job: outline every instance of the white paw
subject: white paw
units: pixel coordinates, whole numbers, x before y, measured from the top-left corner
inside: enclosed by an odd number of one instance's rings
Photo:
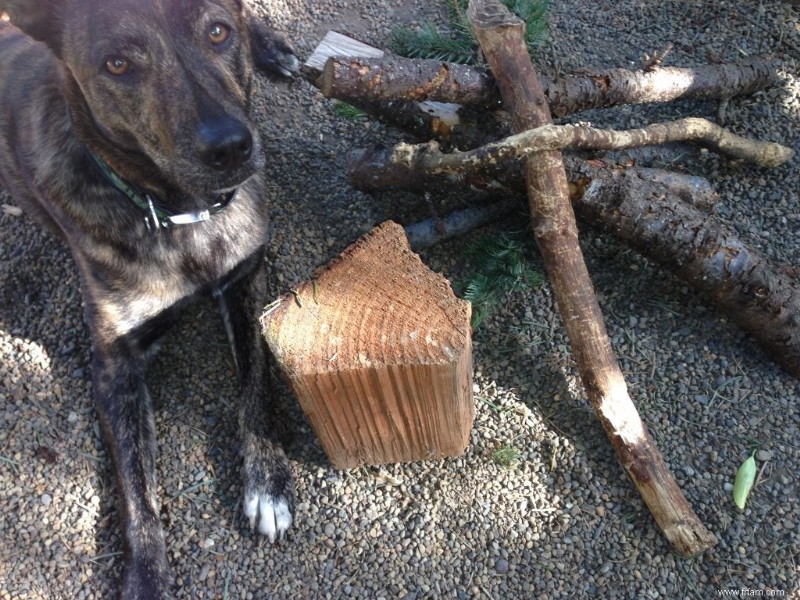
[[[278,62],[277,67],[280,72],[284,77],[291,78],[299,71],[301,64],[299,59],[293,53],[282,53]]]
[[[275,498],[265,493],[248,492],[245,496],[244,503],[244,514],[248,518],[251,529],[258,528],[259,532],[267,537],[271,543],[281,538],[291,525],[293,520],[288,503],[284,497]]]

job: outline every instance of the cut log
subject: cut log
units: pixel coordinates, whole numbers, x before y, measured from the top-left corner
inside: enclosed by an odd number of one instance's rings
[[[596,177],[576,187],[573,201],[577,211],[586,221],[600,228],[689,283],[756,340],[772,358],[794,377],[800,378],[800,293],[797,269],[774,262],[761,253],[746,246],[733,229],[681,199],[666,185],[648,177],[647,169],[630,169],[621,171],[606,170],[601,178]]]
[[[303,71],[309,78],[317,78],[323,70],[328,59],[332,56],[380,57],[384,56],[384,51],[334,31],[329,31],[312,54],[303,65]]]
[[[641,419],[628,393],[625,381],[612,350],[600,310],[578,242],[578,233],[569,198],[568,185],[561,155],[558,150],[545,150],[526,160],[525,173],[528,189],[533,229],[566,329],[586,393],[622,465],[633,481],[662,531],[675,550],[682,555],[696,555],[716,544],[716,538],[704,527],[688,503]],[[549,109],[524,41],[524,22],[515,16],[498,0],[469,0],[468,14],[482,51],[497,81],[504,101],[517,131],[531,129],[552,122]]]
[[[483,107],[499,106],[500,95],[494,78],[482,68],[424,59],[410,59],[388,54],[336,33],[336,38],[323,40],[307,63],[306,74],[325,96],[348,102],[378,102],[388,100],[423,101],[427,100]],[[590,74],[569,75],[557,78],[541,77],[540,83],[552,114],[559,117],[585,110],[622,105],[667,102],[679,99],[723,99],[743,94],[750,94],[776,83],[780,64],[777,60],[754,57],[734,63],[705,65],[690,68],[658,67],[642,71],[616,69]]]
[[[420,102],[391,98],[374,100],[351,98],[349,103],[379,120],[408,132],[420,139],[426,139],[432,136],[447,138],[453,126],[460,121],[456,112],[459,106],[438,101]],[[380,59],[385,53],[381,50],[334,31],[329,31],[303,66],[302,71],[306,77],[313,85],[319,86],[320,76],[329,58],[335,56],[374,58]]]
[[[348,248],[340,257],[262,316],[263,334],[334,467],[350,468],[362,465],[437,459],[462,454],[467,446],[475,412],[472,394],[472,359],[469,303],[455,297],[446,279],[429,270],[409,248],[402,226],[388,221]]]

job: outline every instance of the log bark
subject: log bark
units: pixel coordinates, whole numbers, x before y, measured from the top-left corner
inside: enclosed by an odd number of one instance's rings
[[[411,248],[415,251],[433,246],[452,238],[457,237],[502,217],[511,212],[519,204],[512,199],[501,202],[493,203],[483,207],[472,207],[456,210],[440,218],[432,218],[404,227]]]
[[[559,117],[585,110],[619,105],[667,102],[679,99],[721,99],[754,92],[774,84],[778,78],[779,61],[756,57],[734,63],[696,66],[692,68],[660,67],[645,71],[614,69],[593,74],[568,75],[560,78],[540,77],[540,83],[552,114]],[[331,56],[325,64],[320,77],[313,82],[325,96],[348,102],[394,100],[418,101],[431,100],[483,107],[496,106],[501,102],[495,79],[482,68],[423,59],[408,59],[392,55],[368,58],[342,52],[340,56]]]
[[[472,394],[470,304],[455,297],[446,279],[430,270],[410,251],[402,227],[388,221],[357,242],[316,276],[262,316],[263,334],[334,467],[350,468],[362,465],[436,459],[462,454],[467,445],[475,412]]]
[[[560,151],[547,150],[526,161],[525,174],[529,192],[533,228],[562,316],[585,390],[623,466],[632,479],[665,536],[676,551],[683,555],[695,555],[713,546],[717,540],[701,523],[686,500],[643,423],[628,393],[624,379],[614,356],[595,294],[579,247],[577,229],[569,198],[568,185]],[[496,79],[504,101],[517,131],[531,129],[552,122],[548,106],[524,42],[524,23],[513,15],[497,0],[470,0],[468,14],[481,48]]]
[[[459,118],[454,114],[458,107],[454,105],[444,119],[441,114],[440,102],[422,102],[410,101],[394,98],[352,98],[349,103],[381,121],[410,133],[419,139],[427,139],[431,137],[448,138],[455,120]],[[321,73],[330,57],[337,55],[380,59],[386,54],[381,50],[334,31],[329,31],[302,67],[302,72],[310,82],[318,87]]]
[[[577,188],[573,201],[577,211],[586,221],[600,228],[689,283],[755,339],[773,359],[796,378],[800,378],[800,288],[797,269],[775,263],[764,255],[746,246],[734,231],[712,216],[683,201],[667,186],[649,179],[645,170],[629,169],[622,171],[606,171],[602,179],[598,178]]]

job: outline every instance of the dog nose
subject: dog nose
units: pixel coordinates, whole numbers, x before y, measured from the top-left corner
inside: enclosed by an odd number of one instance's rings
[[[209,123],[204,123],[199,129],[200,156],[206,165],[218,171],[227,171],[240,166],[250,158],[252,152],[253,142],[252,136],[248,128],[238,120],[232,119],[220,119]]]

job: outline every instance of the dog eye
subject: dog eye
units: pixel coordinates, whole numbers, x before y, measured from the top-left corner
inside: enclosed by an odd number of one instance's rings
[[[228,26],[221,23],[213,23],[208,31],[208,37],[212,44],[219,45],[228,40],[231,30]]]
[[[108,59],[105,64],[105,67],[108,72],[113,75],[118,76],[122,75],[128,72],[131,66],[130,61],[125,58],[117,56]]]

